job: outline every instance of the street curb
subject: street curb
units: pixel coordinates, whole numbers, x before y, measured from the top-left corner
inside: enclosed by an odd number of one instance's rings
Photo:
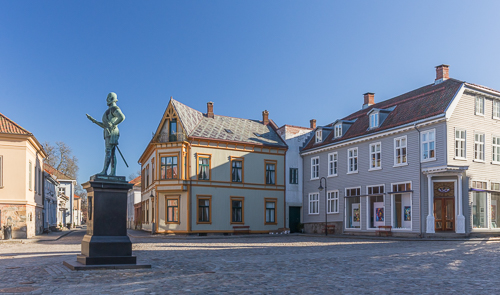
[[[500,241],[500,237],[492,237],[478,238],[474,237],[454,238],[422,238],[400,237],[377,237],[373,236],[351,235],[328,235],[330,236],[311,234],[299,234],[299,236],[316,237],[330,238],[345,239],[360,239],[378,241],[422,241],[426,242],[433,241]]]
[[[78,230],[74,229],[74,230],[70,230],[65,232],[56,238],[54,239],[33,238],[31,239],[18,239],[4,240],[0,240],[0,244],[15,244],[19,243],[21,244],[32,243],[45,242],[49,242],[56,241]]]
[[[177,240],[193,240],[216,239],[228,239],[251,238],[275,237],[293,236],[297,234],[277,234],[273,235],[269,234],[251,234],[231,235],[225,236],[221,235],[199,236],[170,236],[159,234],[151,235],[147,236],[131,235],[129,232],[128,235],[129,237],[137,239],[143,238],[148,239],[159,239],[170,240],[168,239]]]

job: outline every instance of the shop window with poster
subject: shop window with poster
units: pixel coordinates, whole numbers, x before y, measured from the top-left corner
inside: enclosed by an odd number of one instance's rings
[[[346,228],[360,228],[361,219],[360,196],[360,187],[355,188],[346,188],[345,199],[345,207],[346,213],[345,211],[346,221]]]
[[[491,182],[491,190],[497,192],[492,192],[491,195],[491,228],[494,229],[500,230],[500,218],[498,210],[498,206],[500,205],[500,183],[497,183]]]
[[[402,183],[392,184],[392,223],[393,229],[404,229],[411,230],[412,226],[412,216],[411,193],[411,182]]]
[[[472,204],[473,228],[488,228],[487,223],[487,195],[486,191],[479,191],[482,190],[487,190],[487,182],[483,181],[472,181],[472,188],[477,190],[472,192]]]
[[[367,199],[368,207],[367,212],[369,224],[368,225],[369,228],[377,228],[385,225],[385,218],[384,193],[384,185],[378,185],[376,186],[367,186],[367,192],[368,196]]]

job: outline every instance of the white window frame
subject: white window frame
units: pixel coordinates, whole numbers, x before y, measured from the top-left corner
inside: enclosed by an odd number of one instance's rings
[[[337,190],[330,190],[332,191],[327,191],[327,214],[338,214],[339,212],[339,191]]]
[[[421,160],[422,162],[435,161],[436,159],[436,129],[429,129],[431,130],[422,131],[421,134]],[[424,154],[425,150],[424,149],[424,145],[427,144],[429,148],[428,150],[430,156],[430,151],[431,151],[430,147],[431,143],[434,143],[434,156],[432,157],[429,156],[428,158],[424,159]],[[429,140],[430,134],[432,134],[433,132],[433,140]],[[424,136],[426,136],[427,140],[423,140]]]
[[[474,155],[473,157],[475,162],[485,162],[485,133],[474,132]],[[477,158],[478,153],[477,148],[479,144],[479,147],[482,147],[482,150],[479,151],[480,155],[482,155],[482,159],[481,157]],[[476,139],[476,135],[482,136],[482,141],[477,141]]]
[[[369,127],[370,129],[379,127],[379,113],[377,112],[370,114],[369,119]]]
[[[500,120],[500,100],[493,100],[492,118],[495,119]]]
[[[311,160],[311,180],[318,179],[319,179],[319,156],[315,157],[312,157]],[[317,163],[316,161],[317,159]]]
[[[410,228],[395,228],[394,223],[394,213],[393,215],[391,210],[391,222],[392,230],[395,231],[412,231],[414,217],[413,216],[413,193],[411,192],[408,192],[404,193],[400,193],[403,194],[410,193],[411,209],[410,217],[411,219],[411,224]],[[394,185],[405,184],[410,184],[411,189],[413,189],[413,186],[412,181],[407,181],[405,182],[401,182],[391,183],[390,190],[394,194],[391,194],[391,208],[394,208],[395,204],[395,197],[396,193],[393,192],[393,187]]]
[[[455,155],[454,159],[466,160],[467,158],[467,149],[466,145],[467,131],[464,129],[455,128],[455,147],[454,145],[455,152],[454,156]],[[459,146],[460,146],[463,141],[463,153],[464,157],[459,156],[458,157],[457,152],[462,151],[462,149],[457,148],[457,142]],[[464,138],[458,137],[457,136],[457,132],[459,132],[459,134],[464,133]]]
[[[500,136],[492,136],[492,163],[495,164],[500,164],[500,161],[497,161],[496,159],[497,157],[500,158]]]
[[[338,152],[328,153],[328,177],[333,177],[338,175]]]
[[[315,193],[309,193],[308,197],[309,203],[308,214],[311,215],[319,215],[319,192]],[[310,198],[314,196],[317,197],[314,199]],[[314,204],[315,202],[315,206],[314,208]],[[315,209],[317,210],[314,210]],[[317,212],[314,212],[315,211]]]
[[[334,129],[335,134],[334,134],[336,139],[337,138],[338,138],[342,136],[342,124],[336,124],[334,127],[335,131]]]
[[[353,174],[358,173],[359,169],[359,156],[358,149],[359,148],[355,147],[347,150],[347,159],[348,157],[347,166],[347,174]],[[353,162],[353,167],[355,163],[356,168],[355,170],[351,170],[351,159]],[[353,152],[351,157],[351,151]]]
[[[348,228],[347,226],[348,222],[347,203],[348,199],[352,197],[350,194],[348,197],[347,191],[353,189],[359,189],[359,191],[360,195],[361,195],[361,186],[356,186],[358,187],[346,187],[344,190],[344,230],[347,231],[360,231],[361,229],[361,225],[364,220],[363,216],[361,213],[361,207],[362,201],[361,196],[360,197],[360,204],[359,202],[360,208],[360,222],[359,220],[360,227],[358,228]]]
[[[400,137],[394,138],[394,167],[404,166],[408,165],[408,140],[406,135]],[[406,161],[401,163],[397,163],[397,150],[400,149],[402,150],[404,147],[406,150],[406,158],[405,156]],[[405,144],[403,147],[401,144],[401,140],[403,139],[405,140]],[[398,148],[396,145],[397,141],[400,141],[400,145]]]
[[[485,112],[484,113],[485,107],[485,98],[481,96],[476,96],[475,101],[475,115],[484,116]]]
[[[369,145],[369,171],[378,170],[382,169],[381,150],[381,142],[377,142]],[[378,155],[380,162],[379,161],[380,165],[378,166],[373,166],[372,157],[375,153],[375,158],[378,153]],[[379,147],[379,151],[377,153],[376,149],[377,145]],[[372,147],[375,147],[375,151],[372,151]],[[375,161],[375,165],[377,165],[377,161]]]
[[[321,129],[316,131],[315,140],[316,143],[322,142],[322,131]]]

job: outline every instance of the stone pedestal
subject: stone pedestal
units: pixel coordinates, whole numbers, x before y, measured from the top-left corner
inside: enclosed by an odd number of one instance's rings
[[[96,266],[113,269],[120,265],[120,268],[127,268],[126,265],[131,266],[128,268],[143,268],[149,266],[137,265],[136,257],[132,255],[132,243],[127,234],[126,222],[127,206],[127,191],[134,186],[128,183],[124,177],[98,176],[92,176],[89,182],[82,184],[83,188],[87,190],[88,202],[88,209],[87,232],[82,241],[81,255],[77,255],[77,263],[66,263],[64,264],[72,269],[85,269],[86,266],[93,270]],[[80,268],[74,266],[78,264]]]

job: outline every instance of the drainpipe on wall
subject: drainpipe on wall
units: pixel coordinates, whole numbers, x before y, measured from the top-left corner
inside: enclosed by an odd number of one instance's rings
[[[421,238],[424,238],[423,233],[422,213],[421,200],[421,191],[422,193],[421,185],[422,181],[421,180],[421,171],[422,163],[420,158],[421,156],[421,152],[420,135],[420,131],[417,127],[417,126],[416,122],[414,125],[414,129],[417,130],[418,134],[418,151],[419,171],[418,173],[419,177],[419,200],[420,220],[420,234],[419,234]]]

